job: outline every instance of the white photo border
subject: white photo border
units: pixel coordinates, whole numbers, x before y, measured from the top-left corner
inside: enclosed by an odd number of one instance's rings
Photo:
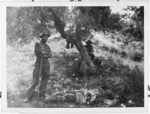
[[[148,0],[132,1],[134,2],[129,1],[125,2],[119,2],[115,1],[111,2],[107,2],[106,0],[99,2],[78,2],[80,3],[74,2],[3,2],[1,3],[2,9],[2,24],[1,28],[2,32],[1,38],[2,53],[1,57],[2,67],[2,74],[1,74],[3,82],[2,80],[2,111],[9,112],[16,112],[37,113],[60,113],[72,113],[70,112],[77,113],[113,113],[123,112],[126,113],[132,113],[130,112],[138,113],[147,112],[148,110],[148,102],[147,93],[148,87],[147,89],[148,81],[148,74],[149,76],[148,67],[148,53],[147,53],[149,48],[148,45],[148,29],[148,11],[149,11],[148,6]],[[7,55],[6,50],[6,8],[9,7],[19,7],[38,6],[119,6],[117,5],[130,6],[144,6],[144,46],[145,44],[144,53],[144,93],[145,91],[144,98],[144,107],[134,107],[118,108],[114,107],[110,108],[101,108],[103,107],[97,108],[8,108],[7,105],[7,66],[6,59]]]

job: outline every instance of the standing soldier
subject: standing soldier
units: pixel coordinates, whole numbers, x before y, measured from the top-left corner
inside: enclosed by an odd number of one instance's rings
[[[47,83],[50,76],[50,66],[49,61],[48,59],[52,57],[52,53],[50,48],[46,43],[48,39],[49,36],[50,38],[50,35],[46,33],[42,33],[39,37],[41,38],[41,41],[40,42],[35,44],[35,54],[37,58],[35,63],[35,67],[33,73],[33,79],[32,84],[30,88],[27,93],[27,100],[25,101],[29,101],[32,100],[35,92],[38,85],[40,85],[38,89],[39,89],[39,96],[38,96],[41,101],[44,101],[45,99],[45,95]],[[41,76],[41,80],[39,80],[40,78]],[[40,81],[42,82],[39,82]]]

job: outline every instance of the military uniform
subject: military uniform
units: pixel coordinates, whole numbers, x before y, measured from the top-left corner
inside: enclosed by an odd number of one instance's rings
[[[92,61],[93,61],[95,56],[94,57],[93,51],[94,53],[93,48],[94,47],[90,44],[93,43],[89,40],[85,43],[87,43],[85,46],[89,55],[90,56]]]
[[[28,98],[31,99],[32,99],[32,97],[35,91],[36,87],[39,83],[39,77],[41,74],[41,84],[39,88],[39,97],[45,97],[46,86],[49,78],[50,76],[50,66],[48,58],[49,58],[53,55],[52,54],[50,47],[48,45],[41,42],[40,43],[36,43],[35,46],[35,54],[37,58],[35,63],[35,67],[33,73],[33,79],[31,87],[28,92]],[[45,54],[46,56],[46,57],[44,56]]]

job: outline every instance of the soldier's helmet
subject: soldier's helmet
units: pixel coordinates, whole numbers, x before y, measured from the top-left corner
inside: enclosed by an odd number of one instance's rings
[[[43,32],[39,35],[39,39],[40,38],[46,37],[44,36],[50,37],[50,34],[46,33],[47,32]]]

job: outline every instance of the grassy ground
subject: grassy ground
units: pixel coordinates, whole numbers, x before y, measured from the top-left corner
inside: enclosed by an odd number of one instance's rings
[[[118,33],[112,33],[104,34],[100,32],[96,32],[98,33],[94,33],[94,37],[93,41],[94,51],[96,56],[101,59],[102,63],[99,68],[100,76],[88,76],[88,88],[95,88],[102,87],[107,90],[107,89],[111,90],[116,94],[120,95],[124,94],[128,98],[135,102],[135,106],[139,107],[144,105],[143,97],[144,91],[144,61],[138,62],[134,62],[136,61],[131,60],[129,55],[131,51],[131,47],[133,51],[135,49],[130,45],[127,46],[122,43],[123,42],[116,39],[120,38],[122,40],[124,36]],[[34,54],[34,45],[37,41],[35,38],[31,43],[23,46],[20,46],[18,42],[14,47],[7,45],[7,83],[8,87],[7,90],[8,102],[8,106],[13,107],[34,107],[34,105],[29,103],[23,103],[23,98],[24,98],[23,94],[29,89],[32,79],[32,75],[34,64],[36,58]],[[47,90],[47,94],[51,94],[62,91],[67,90],[75,90],[83,88],[84,81],[82,74],[77,73],[75,69],[74,64],[75,59],[79,57],[79,54],[76,48],[66,49],[66,41],[58,35],[53,35],[48,39],[48,44],[51,48],[53,53],[53,58],[50,59],[50,63],[51,67],[50,69],[51,73],[51,76],[48,82]],[[74,104],[60,104],[59,103],[59,107],[89,107],[87,106],[78,106]],[[57,107],[58,104],[51,104],[47,107]],[[127,52],[125,56],[119,53],[123,51]],[[111,52],[112,49],[116,49],[118,53]]]

